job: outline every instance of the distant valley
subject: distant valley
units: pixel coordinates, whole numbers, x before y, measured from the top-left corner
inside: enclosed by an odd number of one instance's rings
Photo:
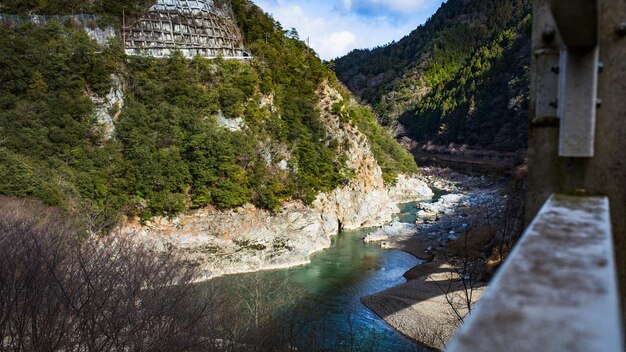
[[[514,152],[525,149],[527,137],[530,52],[531,0],[480,1],[449,0],[428,21],[398,42],[370,50],[356,50],[335,61],[335,69],[340,80],[362,101],[372,106],[382,124],[391,127],[400,141],[408,148],[419,151],[426,145],[432,146],[430,150],[440,146],[469,149],[484,149],[501,152]],[[448,150],[446,154],[456,154],[459,150]]]

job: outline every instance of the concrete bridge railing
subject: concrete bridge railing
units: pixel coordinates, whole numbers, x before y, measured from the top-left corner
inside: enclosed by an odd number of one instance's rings
[[[494,279],[472,314],[449,345],[447,351],[453,352],[540,351],[588,351],[619,352],[624,351],[620,308],[608,198],[553,195],[546,203]]]

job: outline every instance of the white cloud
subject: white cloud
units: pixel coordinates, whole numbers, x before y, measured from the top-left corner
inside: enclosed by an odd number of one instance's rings
[[[366,7],[370,6],[385,7],[389,8],[390,10],[408,13],[412,13],[414,12],[423,10],[427,8],[435,2],[431,0],[362,0],[358,1],[360,5]]]
[[[409,33],[431,15],[442,0],[320,0],[316,1],[304,0],[254,0],[256,4],[280,22],[285,29],[296,28],[302,41],[310,40],[311,47],[324,59],[332,59],[346,54],[350,51],[357,48],[369,48],[382,45],[401,38]],[[422,11],[429,4],[428,13],[415,13]]]
[[[328,37],[323,39],[323,44],[326,57],[337,57],[343,55],[351,49],[356,42],[357,37],[349,31],[343,31],[331,33]]]

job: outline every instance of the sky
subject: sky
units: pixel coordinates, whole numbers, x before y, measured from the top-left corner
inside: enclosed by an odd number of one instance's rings
[[[342,56],[354,49],[371,48],[387,44],[394,40],[399,40],[423,23],[436,11],[444,0],[252,0],[266,12],[272,15],[275,20],[279,21],[284,29],[296,28],[301,39],[305,41],[309,39],[310,46],[319,54],[322,59],[328,60]]]

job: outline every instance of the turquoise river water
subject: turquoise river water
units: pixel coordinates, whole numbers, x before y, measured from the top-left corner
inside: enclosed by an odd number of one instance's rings
[[[230,276],[216,279],[219,284],[225,286],[230,293],[241,292],[244,283],[248,282],[248,288],[244,290],[246,294],[253,295],[254,289],[250,289],[250,283],[255,283],[263,293],[263,298],[273,302],[272,309],[280,309],[284,313],[291,313],[299,321],[308,321],[302,329],[313,337],[321,350],[411,351],[420,348],[389,326],[379,317],[361,303],[360,298],[404,283],[403,273],[419,264],[419,260],[407,253],[397,250],[386,250],[375,244],[364,244],[363,237],[373,229],[365,229],[357,231],[345,231],[334,237],[330,248],[314,255],[310,264],[296,268]],[[411,222],[415,221],[416,203],[401,204],[400,221]],[[280,319],[274,324],[281,324],[286,320]]]

